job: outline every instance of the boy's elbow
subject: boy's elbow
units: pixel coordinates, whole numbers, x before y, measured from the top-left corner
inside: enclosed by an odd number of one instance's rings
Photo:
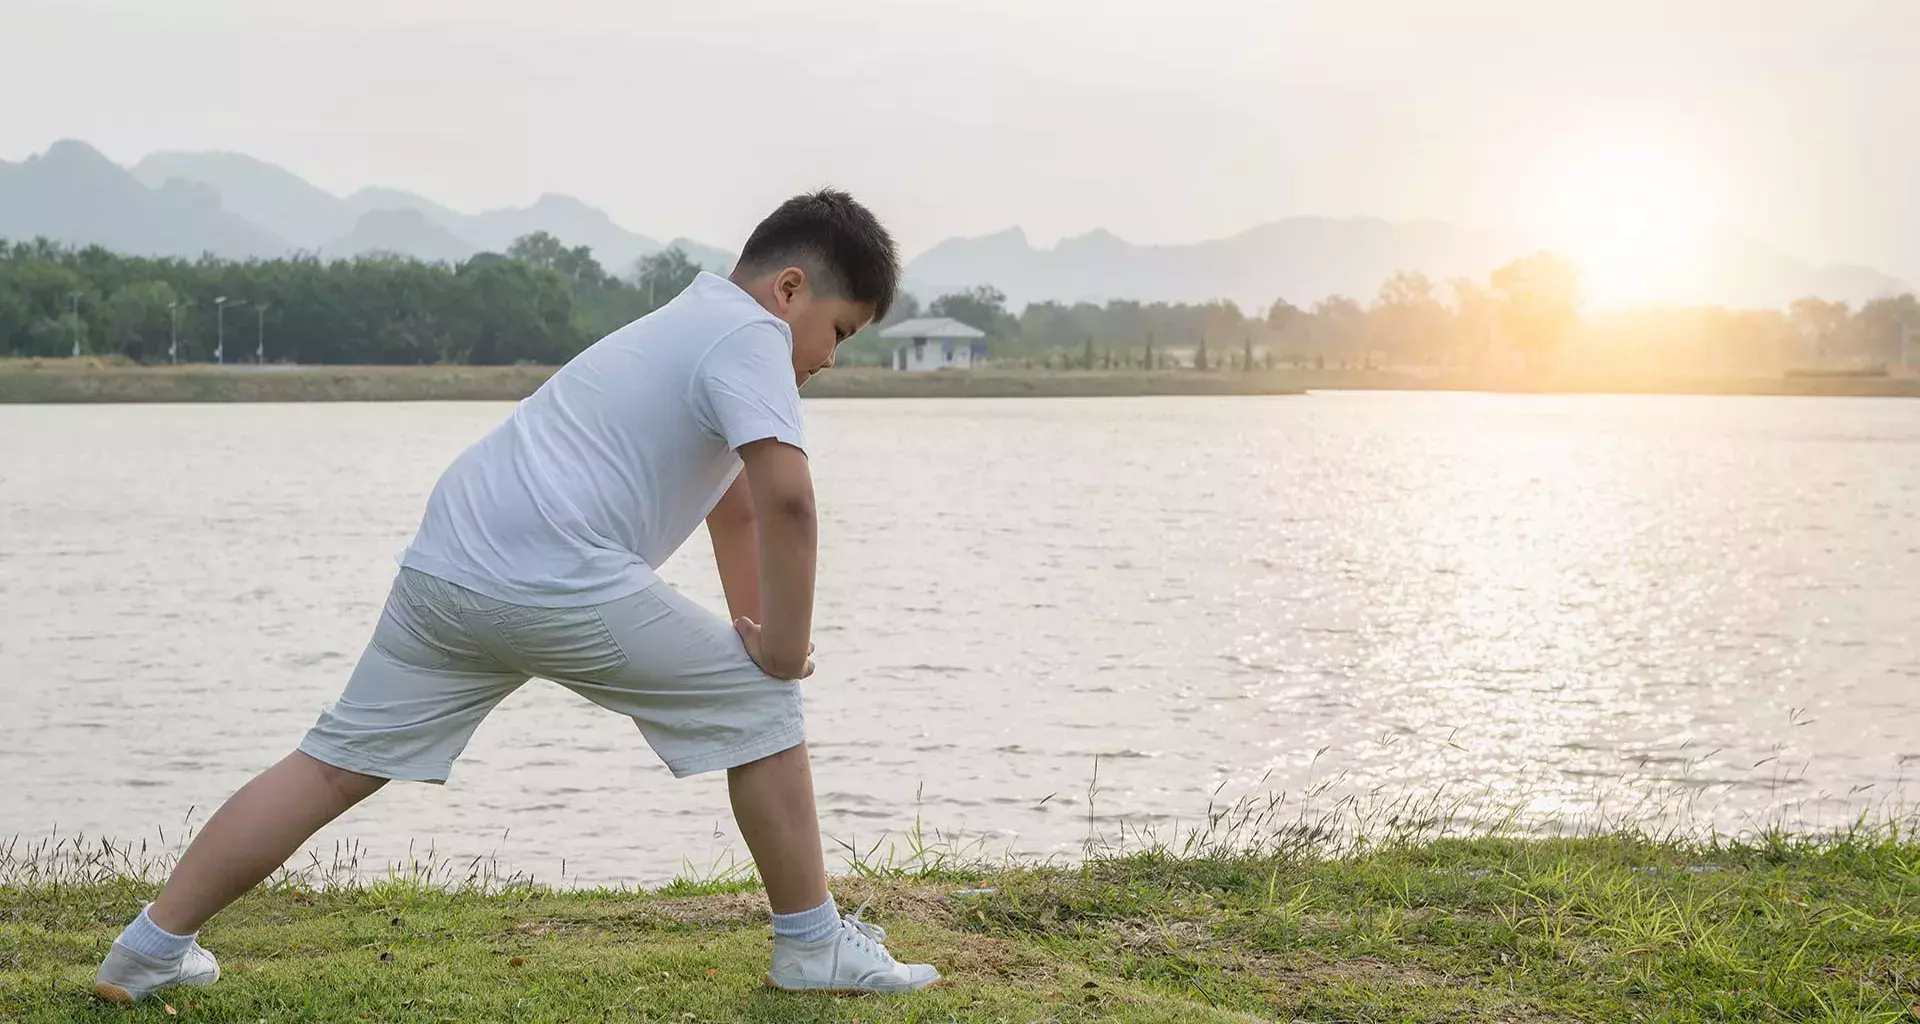
[[[710,511],[706,520],[710,528],[717,528],[736,531],[753,529],[756,522],[756,512],[750,503],[723,502]]]
[[[707,520],[710,527],[715,526],[734,529],[752,528],[756,514],[753,500],[749,490],[747,481],[743,476],[736,479],[708,513]]]
[[[767,514],[775,519],[792,524],[810,524],[815,521],[817,513],[814,498],[811,493],[796,493],[774,496],[769,503]]]
[[[764,440],[741,448],[753,502],[763,529],[769,526],[812,522],[816,515],[812,482],[804,452],[776,440]]]

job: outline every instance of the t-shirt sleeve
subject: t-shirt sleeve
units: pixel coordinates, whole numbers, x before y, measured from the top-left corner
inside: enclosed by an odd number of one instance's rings
[[[792,367],[791,344],[783,333],[771,324],[753,323],[734,331],[715,345],[695,368],[691,400],[703,428],[735,450],[754,441],[774,439],[805,451],[804,428],[799,394]]]

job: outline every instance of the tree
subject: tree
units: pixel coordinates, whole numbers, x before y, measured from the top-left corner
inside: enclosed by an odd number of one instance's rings
[[[1789,308],[1789,320],[1805,345],[1813,365],[1824,365],[1832,357],[1832,350],[1849,320],[1849,306],[1845,303],[1809,297],[1794,301]]]
[[[1283,299],[1277,299],[1271,304],[1262,322],[1268,341],[1267,361],[1270,368],[1275,347],[1283,347],[1288,351],[1290,360],[1297,364],[1302,350],[1310,346],[1313,321],[1313,315]]]
[[[165,356],[170,340],[170,320],[169,303],[176,302],[176,293],[167,283],[159,281],[143,281],[118,289],[106,302],[107,325],[104,344],[136,361],[151,361]]]
[[[1020,324],[1005,308],[1006,296],[996,288],[982,285],[960,292],[942,295],[932,302],[928,310],[931,316],[951,318],[985,332],[990,340],[1004,343],[1016,340],[1020,335]]]
[[[93,352],[118,352],[147,362],[164,359],[176,319],[182,361],[211,358],[216,333],[214,298],[228,296],[226,330],[229,354],[252,353],[259,309],[268,308],[269,351],[274,357],[315,364],[405,364],[477,358],[488,362],[558,361],[578,350],[585,332],[573,322],[569,287],[579,287],[582,297],[617,298],[627,286],[614,280],[588,287],[590,266],[579,264],[580,281],[571,283],[557,271],[496,254],[473,258],[460,268],[392,256],[326,260],[311,255],[264,261],[187,260],[123,255],[95,247],[74,250],[48,243],[0,245],[0,354],[65,355],[78,325]],[[570,259],[582,250],[523,246],[535,258]],[[76,326],[70,294],[82,292]]]
[[[1283,334],[1305,321],[1310,315],[1283,299],[1276,299],[1267,311],[1266,320],[1269,329],[1278,334]]]
[[[1322,365],[1327,352],[1352,354],[1363,346],[1365,331],[1365,312],[1356,300],[1340,295],[1332,295],[1316,303],[1313,308],[1311,333],[1314,347],[1318,350]]]
[[[1445,347],[1447,319],[1446,311],[1435,297],[1432,283],[1422,273],[1398,271],[1380,287],[1376,306],[1369,315],[1373,347],[1430,362]]]
[[[572,329],[572,301],[564,280],[555,272],[511,260],[463,268],[460,277],[462,299],[461,322],[457,337],[464,344],[449,354],[456,361],[485,365],[530,362],[553,364],[563,362],[579,349],[579,337]]]
[[[1483,364],[1491,353],[1497,316],[1496,304],[1490,290],[1467,278],[1455,278],[1450,281],[1452,316],[1448,349],[1455,358]]]
[[[176,316],[183,362],[212,357],[216,296],[229,296],[226,324],[230,353],[251,352],[257,308],[269,305],[269,350],[274,357],[314,364],[563,361],[590,341],[667,301],[700,272],[682,251],[666,250],[638,264],[639,282],[604,273],[587,249],[538,232],[516,240],[507,253],[478,254],[457,268],[394,256],[233,261],[130,256],[93,246],[75,249],[47,241],[0,242],[0,355],[65,356],[78,330],[92,352],[119,352],[139,360],[161,360]],[[1601,312],[1576,327],[1578,279],[1565,262],[1540,253],[1497,270],[1490,287],[1459,279],[1439,288],[1419,274],[1401,273],[1383,283],[1371,310],[1344,296],[1328,296],[1308,312],[1281,300],[1251,318],[1231,303],[1039,302],[1012,316],[1002,292],[983,286],[938,297],[927,310],[986,330],[1003,357],[1059,366],[1166,366],[1160,338],[1190,339],[1198,367],[1255,367],[1255,349],[1301,364],[1347,361],[1380,345],[1450,360],[1486,352],[1495,337],[1509,338],[1538,362],[1556,350],[1607,359],[1609,366],[1653,372],[1776,372],[1816,356],[1890,365],[1920,361],[1920,302],[1909,296],[1870,302],[1854,314],[1846,305],[1808,298],[1788,312],[1671,308]],[[886,347],[871,330],[842,346],[842,362],[880,362]],[[901,294],[887,320],[897,322],[923,312],[913,296]],[[1212,348],[1212,339],[1243,339],[1237,353]]]
[[[5,287],[5,282],[0,280],[0,353],[24,352],[24,342],[31,328],[34,318],[25,296]]]
[[[921,304],[917,297],[905,291],[899,291],[896,295],[885,320],[887,325],[916,318],[921,315]]]
[[[699,274],[702,268],[675,245],[636,262],[637,289],[644,294],[647,312],[656,309],[678,296]]]
[[[1496,295],[1498,318],[1504,332],[1520,346],[1530,368],[1535,368],[1558,351],[1568,331],[1578,319],[1579,273],[1577,265],[1543,251],[1514,261],[1494,271],[1490,279],[1491,290]]]
[[[0,325],[7,333],[0,337],[0,350],[11,354],[37,356],[61,356],[71,352],[74,334],[69,296],[73,292],[91,293],[87,279],[64,264],[73,254],[41,239],[15,246],[5,264],[0,264],[0,292],[10,297],[0,301]],[[83,298],[82,316],[93,313],[93,303]]]
[[[537,268],[554,271],[577,288],[600,287],[607,279],[605,271],[593,256],[589,246],[567,247],[552,235],[544,231],[537,231],[514,240],[507,250],[507,257]]]
[[[1857,346],[1866,358],[1881,365],[1911,369],[1920,363],[1920,302],[1912,293],[1895,297],[1876,299],[1865,304],[1854,318],[1853,332],[1858,338]]]
[[[1017,329],[1021,346],[1029,350],[1048,349],[1084,343],[1091,332],[1074,308],[1055,302],[1049,301],[1029,304],[1019,316]]]
[[[1194,369],[1198,371],[1204,371],[1208,369],[1208,357],[1206,336],[1202,333],[1195,352],[1194,363]]]

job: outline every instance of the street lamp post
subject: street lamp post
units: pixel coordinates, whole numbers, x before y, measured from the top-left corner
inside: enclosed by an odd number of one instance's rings
[[[230,302],[227,296],[217,296],[214,301],[216,306],[217,336],[215,355],[217,364],[224,364],[224,308],[231,303],[236,309],[247,305],[246,301]]]
[[[78,313],[78,303],[81,293],[77,291],[70,291],[71,312],[74,332],[72,351],[72,358],[78,359],[82,356],[81,333],[81,325]]]

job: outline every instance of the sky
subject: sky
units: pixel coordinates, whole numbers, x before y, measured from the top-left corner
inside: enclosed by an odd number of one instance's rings
[[[283,166],[336,193],[376,184],[411,190],[463,210],[526,204],[545,191],[579,196],[638,232],[734,246],[779,198],[820,183],[846,186],[889,221],[910,256],[944,238],[1021,226],[1039,244],[1102,227],[1138,243],[1215,239],[1287,215],[1371,216],[1535,231],[1626,265],[1670,239],[1675,225],[1725,224],[1812,262],[1858,262],[1920,282],[1920,0],[1341,0],[956,0],[932,5],[880,0],[743,0],[711,5],[620,0],[0,0],[0,159],[19,160],[62,138],[81,138],[126,164],[154,150],[235,149]]]

